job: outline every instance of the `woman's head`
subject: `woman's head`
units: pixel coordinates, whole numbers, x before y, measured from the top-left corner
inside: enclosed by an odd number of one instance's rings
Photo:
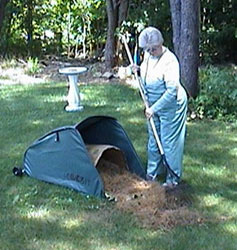
[[[139,38],[139,46],[151,54],[155,55],[159,55],[162,50],[162,46],[164,41],[161,33],[157,28],[151,27],[147,27],[140,33]]]

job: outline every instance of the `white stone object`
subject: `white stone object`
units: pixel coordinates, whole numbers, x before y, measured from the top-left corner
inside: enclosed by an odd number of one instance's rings
[[[78,80],[79,74],[83,73],[87,71],[87,68],[85,67],[67,67],[59,69],[59,73],[63,74],[68,76],[69,82],[69,89],[67,99],[68,104],[65,108],[66,111],[81,111],[83,110],[83,106],[81,105],[80,92],[77,84]]]

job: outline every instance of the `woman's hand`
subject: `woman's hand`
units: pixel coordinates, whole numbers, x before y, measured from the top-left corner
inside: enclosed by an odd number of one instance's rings
[[[132,64],[131,67],[132,71],[134,74],[139,72],[140,71],[140,67],[136,64]]]
[[[145,111],[145,115],[147,119],[150,119],[152,116],[154,112],[153,111],[151,108],[146,108]]]

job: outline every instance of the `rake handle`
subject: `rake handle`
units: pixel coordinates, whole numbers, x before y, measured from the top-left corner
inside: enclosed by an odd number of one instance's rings
[[[155,138],[161,155],[163,156],[164,155],[164,151],[159,138],[155,125],[153,117],[152,116],[149,118],[147,118],[150,124]],[[149,105],[145,95],[143,91],[142,85],[141,78],[139,77],[137,72],[135,72],[135,77],[138,83],[139,89],[141,95],[146,109],[149,108]],[[122,39],[128,56],[131,65],[133,65],[134,64],[130,50],[127,43],[126,39],[124,35],[122,35]]]

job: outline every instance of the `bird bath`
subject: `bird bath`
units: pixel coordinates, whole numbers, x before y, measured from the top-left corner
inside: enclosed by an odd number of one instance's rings
[[[77,85],[79,74],[83,73],[87,71],[87,68],[85,67],[67,67],[59,69],[59,73],[68,76],[69,82],[69,87],[67,99],[68,104],[65,108],[66,111],[81,111],[83,110],[83,106],[81,104],[80,92],[78,87]]]

